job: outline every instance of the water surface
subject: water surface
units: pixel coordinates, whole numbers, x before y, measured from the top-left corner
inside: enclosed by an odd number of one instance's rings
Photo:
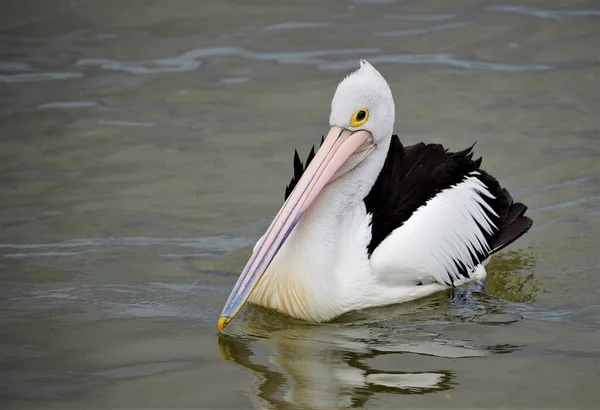
[[[253,1],[185,2],[53,2],[52,7],[39,7],[38,1],[4,1],[0,20],[0,398],[4,408],[400,408],[597,408],[600,403],[600,223],[600,7],[593,1],[498,2],[312,1],[290,3]],[[476,153],[484,156],[484,168],[496,175],[518,200],[529,205],[535,228],[491,262],[486,292],[468,286],[403,305],[351,313],[330,324],[310,325],[258,308],[246,309],[223,336],[216,336],[216,318],[253,246],[282,202],[295,147],[304,155],[328,128],[329,103],[338,82],[357,65],[359,57],[372,61],[389,81],[397,101],[397,132],[407,145],[419,141],[441,142],[454,151],[477,142]]]

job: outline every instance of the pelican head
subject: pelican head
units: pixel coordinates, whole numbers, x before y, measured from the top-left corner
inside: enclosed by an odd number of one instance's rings
[[[261,241],[255,248],[232,291],[224,307],[218,322],[218,330],[222,331],[241,309],[273,259],[305,212],[328,184],[342,177],[353,174],[369,172],[373,183],[383,164],[391,139],[394,123],[394,102],[389,85],[377,70],[367,62],[361,60],[359,69],[346,77],[338,86],[331,104],[330,129],[322,145],[284,204],[278,212]]]
[[[395,120],[395,106],[391,90],[387,82],[379,72],[368,62],[361,60],[359,69],[347,76],[338,86],[331,102],[330,127],[336,126],[353,132],[363,130],[370,133],[378,146],[382,140],[391,137]],[[361,111],[365,112],[366,116],[362,116]]]

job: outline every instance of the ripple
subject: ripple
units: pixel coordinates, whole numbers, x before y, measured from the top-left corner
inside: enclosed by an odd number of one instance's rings
[[[519,6],[507,5],[505,6],[491,6],[486,9],[490,11],[495,11],[513,13],[554,20],[558,20],[575,17],[596,17],[600,16],[600,10],[547,10],[526,6]]]
[[[147,122],[126,121],[108,120],[98,120],[98,123],[104,125],[122,126],[127,127],[152,127],[156,125],[155,123]]]
[[[113,378],[129,378],[154,375],[181,369],[189,366],[193,363],[182,361],[173,361],[171,362],[159,362],[138,364],[118,367],[108,369],[96,372],[92,375]]]
[[[79,78],[83,77],[83,73],[69,72],[41,72],[37,73],[29,73],[7,74],[0,74],[0,83],[18,83],[29,82],[44,81],[63,80],[70,79]]]
[[[285,22],[268,26],[262,29],[264,31],[294,30],[297,29],[304,29],[321,28],[334,26],[334,23],[324,22]]]
[[[375,35],[382,36],[399,36],[412,36],[425,35],[436,32],[443,31],[450,29],[460,28],[471,25],[469,23],[453,23],[447,24],[434,26],[418,29],[379,32]]]
[[[383,55],[369,58],[369,62],[375,64],[387,63],[420,64],[444,65],[464,69],[487,71],[518,72],[544,71],[564,69],[570,69],[585,68],[597,65],[597,62],[591,61],[572,61],[542,64],[527,64],[519,65],[480,61],[464,60],[458,58],[452,54],[441,53],[439,54],[413,54]],[[347,70],[356,66],[356,61],[352,60],[347,60],[323,64],[320,68],[335,70]]]
[[[174,57],[153,60],[131,61],[123,61],[100,58],[84,59],[79,60],[75,65],[86,66],[97,66],[104,70],[121,71],[133,74],[153,74],[171,72],[193,71],[200,67],[201,62],[197,59],[221,56],[235,56],[257,61],[272,61],[282,64],[297,64],[318,65],[323,63],[319,58],[341,55],[352,55],[371,54],[379,51],[379,49],[349,49],[296,52],[270,52],[263,53],[250,51],[240,47],[211,47],[207,48],[199,48],[191,50]]]
[[[202,64],[198,59],[220,56],[232,56],[257,61],[275,62],[281,64],[311,65],[323,70],[345,70],[356,68],[359,57],[365,57],[372,63],[423,64],[444,65],[464,69],[488,71],[521,72],[542,71],[587,68],[599,64],[594,61],[570,61],[540,64],[510,64],[482,61],[464,60],[450,53],[427,54],[405,54],[373,55],[382,51],[376,48],[325,50],[297,52],[255,52],[239,47],[213,47],[194,49],[174,57],[155,60],[133,61],[122,61],[99,58],[78,60],[77,65],[97,66],[104,70],[119,71],[135,74],[153,74],[171,72],[178,72],[195,70]],[[330,61],[324,60],[328,57],[352,55],[352,60]]]
[[[186,238],[142,237],[117,237],[95,238],[78,238],[60,242],[31,244],[18,244],[0,243],[0,250],[19,250],[19,253],[9,253],[0,256],[16,257],[55,256],[74,256],[84,253],[71,251],[67,252],[61,251],[61,249],[84,248],[88,250],[96,250],[116,248],[162,246],[199,250],[203,256],[210,255],[219,255],[232,252],[253,244],[255,240],[250,238],[227,236],[206,236],[208,237]],[[42,253],[38,251],[49,249]]]
[[[19,62],[11,62],[7,61],[5,62],[0,62],[0,71],[5,72],[11,73],[28,72],[34,72],[35,70],[30,64]]]
[[[365,385],[375,385],[397,389],[411,389],[430,390],[435,389],[442,384],[445,378],[447,377],[445,373],[427,372],[415,372],[413,373],[380,373],[370,374],[366,376]]]
[[[153,74],[171,72],[177,72],[192,71],[200,67],[201,63],[192,58],[188,59],[186,55],[156,60],[136,61],[130,62],[99,58],[82,59],[78,61],[76,65],[88,65],[97,66],[104,70],[115,71],[121,71],[133,74]]]
[[[52,257],[73,256],[77,256],[83,254],[87,252],[30,252],[26,253],[12,253],[1,255],[2,257],[7,258],[21,258],[42,257]]]
[[[600,195],[598,196],[594,196],[586,197],[571,201],[566,201],[546,206],[536,208],[529,211],[529,214],[533,214],[543,212],[568,209],[571,208],[588,203],[600,201]]]
[[[155,283],[131,285],[127,284],[80,284],[73,287],[66,283],[31,284],[0,286],[0,294],[15,308],[6,314],[6,318],[18,319],[14,312],[43,312],[58,308],[91,308],[95,312],[102,312],[99,316],[89,311],[75,320],[91,321],[108,317],[125,318],[166,318],[191,319],[204,321],[214,317],[217,313],[205,303],[213,298],[225,299],[229,291],[229,286],[211,285],[200,285],[197,280],[190,283]]]
[[[375,349],[379,352],[396,353],[410,353],[427,356],[431,356],[456,359],[457,358],[480,357],[490,354],[486,350],[472,346],[464,342],[449,341],[440,339],[441,340],[421,341],[418,343],[397,343],[379,346]]]
[[[539,186],[517,189],[514,191],[515,197],[523,194],[530,194],[551,191],[556,189],[565,187],[578,186],[584,183],[590,182],[600,178],[600,174],[591,175],[569,179],[558,182],[543,185]]]
[[[36,108],[43,109],[69,109],[86,108],[90,108],[98,106],[98,103],[93,101],[67,101],[63,102],[56,102],[40,104]]]
[[[220,83],[225,84],[240,84],[248,82],[251,79],[247,77],[232,77],[230,78],[222,78],[224,79],[220,80]]]
[[[397,15],[391,15],[387,17],[397,20],[410,21],[427,22],[442,21],[453,19],[457,16],[454,14],[428,14],[418,15],[402,14]]]

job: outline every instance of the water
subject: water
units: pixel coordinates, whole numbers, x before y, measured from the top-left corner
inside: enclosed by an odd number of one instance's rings
[[[596,408],[600,403],[600,259],[598,255],[600,204],[600,5],[594,1],[544,2],[457,2],[346,1],[334,2],[53,2],[52,8],[21,0],[4,2],[0,18],[0,395],[3,408],[342,408],[350,406],[372,408]],[[217,316],[252,247],[281,203],[289,178],[294,147],[304,155],[327,129],[329,103],[337,82],[356,66],[360,57],[375,63],[389,81],[397,100],[397,131],[407,145],[422,140],[442,143],[456,151],[477,142],[476,153],[484,156],[484,168],[495,174],[517,199],[529,205],[535,228],[491,262],[486,293],[467,287],[403,305],[348,314],[331,324],[308,325],[259,308],[248,309],[217,337]]]

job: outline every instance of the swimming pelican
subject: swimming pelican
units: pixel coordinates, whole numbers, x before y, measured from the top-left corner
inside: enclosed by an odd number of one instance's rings
[[[329,321],[348,311],[409,301],[426,296],[446,288],[485,278],[485,264],[491,256],[523,235],[532,226],[532,220],[524,216],[527,206],[513,201],[508,191],[500,186],[496,179],[480,168],[481,158],[473,160],[472,147],[459,152],[450,152],[438,144],[420,144],[404,147],[394,133],[395,107],[391,90],[383,76],[369,63],[361,60],[359,69],[346,77],[338,86],[331,104],[330,129],[317,152],[311,151],[304,166],[296,154],[294,160],[294,177],[285,192],[285,201],[266,232],[258,241],[224,307],[218,322],[218,330],[222,331],[247,301],[279,311],[290,316],[313,322]]]

